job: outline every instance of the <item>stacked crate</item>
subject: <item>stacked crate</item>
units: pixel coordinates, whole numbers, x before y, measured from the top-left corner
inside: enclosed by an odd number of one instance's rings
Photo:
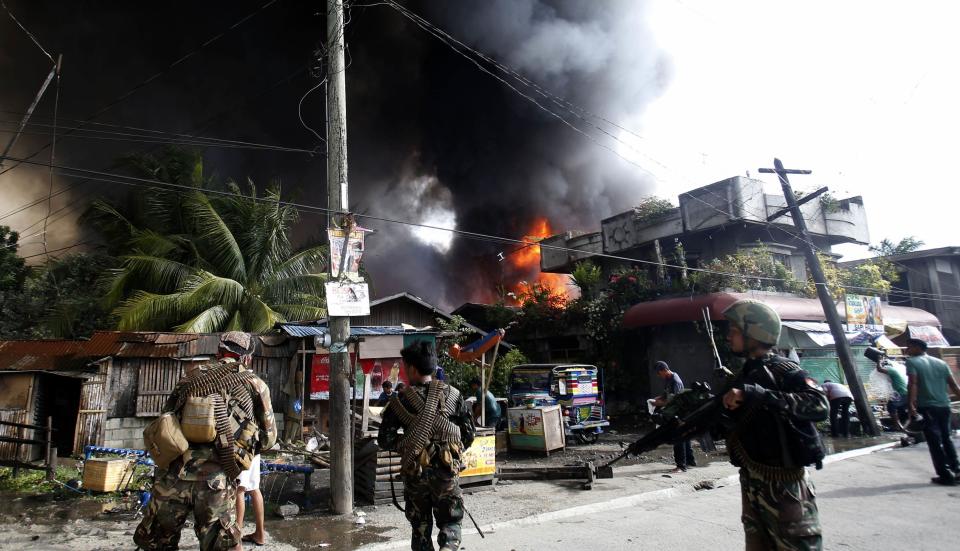
[[[355,495],[364,502],[378,505],[392,502],[390,476],[394,477],[393,486],[398,502],[403,502],[403,484],[400,474],[400,467],[401,458],[399,454],[388,451],[380,450],[373,438],[359,442],[355,454],[356,462],[354,472]]]

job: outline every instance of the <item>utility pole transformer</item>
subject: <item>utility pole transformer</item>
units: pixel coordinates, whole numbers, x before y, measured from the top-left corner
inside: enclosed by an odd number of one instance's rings
[[[810,170],[799,170],[785,169],[781,161],[774,158],[774,169],[760,168],[761,173],[774,173],[778,175],[787,204],[787,209],[782,210],[775,216],[770,216],[769,221],[789,211],[798,230],[802,241],[801,245],[804,251],[827,322],[835,342],[837,354],[847,382],[853,396],[863,432],[871,436],[878,436],[877,423],[867,399],[865,389],[857,371],[851,348],[844,332],[836,306],[829,290],[820,260],[809,236],[806,223],[798,206],[813,197],[805,197],[798,201],[794,194],[788,179],[787,174],[811,174]],[[814,193],[818,195],[826,191],[825,187]]]
[[[327,178],[329,215],[328,220],[328,229],[334,229],[348,211],[348,185],[347,152],[343,0],[327,0],[327,120]],[[348,514],[353,512],[353,450],[351,446],[352,412],[350,408],[351,386],[349,381],[350,369],[348,342],[350,335],[350,318],[343,316],[330,316],[328,325],[331,337],[330,358],[330,393],[329,397],[331,450],[331,508],[335,514]],[[330,273],[332,277],[336,268],[331,264]]]

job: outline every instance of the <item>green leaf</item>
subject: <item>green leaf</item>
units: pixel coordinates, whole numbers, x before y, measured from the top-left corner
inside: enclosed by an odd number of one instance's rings
[[[204,257],[216,268],[218,273],[238,281],[246,281],[246,272],[243,254],[234,236],[224,221],[213,207],[209,198],[201,192],[191,193],[186,206],[195,229],[198,241],[205,253]]]
[[[175,330],[179,332],[210,333],[223,331],[231,317],[231,313],[220,305],[214,305],[199,314],[183,324],[176,326]]]

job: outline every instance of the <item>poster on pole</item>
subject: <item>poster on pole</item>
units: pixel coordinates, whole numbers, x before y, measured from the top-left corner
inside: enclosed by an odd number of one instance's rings
[[[346,278],[355,281],[361,281],[361,277],[359,272],[361,259],[364,251],[364,229],[357,228],[348,233],[342,229],[328,229],[328,236],[330,251],[330,263],[334,279]]]
[[[870,331],[883,331],[883,324],[881,306],[881,298],[877,296],[872,296],[849,294],[845,298],[846,316],[849,331],[869,330]]]
[[[338,282],[330,282],[325,284],[328,316],[365,316],[370,314],[369,293],[368,284],[364,283]]]

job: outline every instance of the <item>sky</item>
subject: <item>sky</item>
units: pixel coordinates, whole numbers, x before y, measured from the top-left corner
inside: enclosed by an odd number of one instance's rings
[[[656,193],[674,198],[680,191],[747,171],[779,188],[775,176],[757,174],[758,167],[770,167],[776,155],[789,167],[814,170],[812,175],[791,178],[796,189],[813,189],[827,185],[835,196],[863,195],[872,242],[914,235],[931,247],[960,244],[955,223],[959,179],[949,166],[960,143],[955,134],[960,126],[960,73],[956,70],[960,41],[955,25],[960,18],[960,5],[954,2],[828,1],[762,1],[656,0],[649,5],[647,21],[657,43],[671,63],[671,78],[663,93],[627,126],[647,139],[633,142],[665,166],[647,163],[657,175]],[[850,259],[866,255],[866,247],[847,245],[834,248]]]
[[[549,99],[536,106],[382,3],[351,10],[347,80],[351,201],[356,212],[520,239],[542,218],[556,231],[599,229],[601,219],[626,210],[654,193],[676,202],[678,193],[747,172],[777,184],[756,171],[779,156],[789,168],[812,169],[813,175],[792,177],[795,190],[828,186],[835,197],[862,195],[872,242],[914,235],[931,247],[958,244],[951,222],[958,191],[950,165],[960,119],[960,73],[953,69],[960,36],[951,29],[960,12],[953,2],[811,1],[604,0],[410,0],[402,3],[471,47],[492,56],[595,116],[580,120]],[[153,75],[160,75],[95,119],[101,122],[308,148],[323,147],[298,119],[297,105],[318,81],[305,69],[324,34],[323,2],[249,0],[198,4],[188,19],[169,1],[118,5],[5,0],[48,50],[65,54],[60,113],[64,119],[83,119]],[[366,258],[379,296],[407,290],[448,309],[468,300],[490,300],[495,288],[537,276],[496,259],[516,253],[516,247],[457,238],[447,232],[373,223]],[[260,185],[280,177],[287,199],[324,205],[325,167],[323,157],[209,148],[204,153],[205,167],[219,178],[252,179]],[[40,51],[0,12],[0,110],[21,111],[49,69]],[[114,170],[117,157],[147,148],[137,144],[73,138],[58,142],[57,159],[70,166]],[[23,167],[0,177],[0,214],[46,194],[49,176],[42,167]],[[98,195],[117,200],[126,190],[90,181],[52,200],[52,210],[84,205]],[[44,203],[0,221],[24,232],[22,255],[42,251],[35,222],[44,218]],[[82,207],[57,214],[48,238],[52,248],[92,237],[76,220]],[[304,215],[294,234],[299,244],[318,238],[326,222],[320,216]],[[322,130],[325,104],[318,92],[302,101],[304,120]],[[13,153],[26,156],[46,141],[43,135],[23,137]],[[53,109],[50,91],[35,114],[36,121],[49,121]],[[867,255],[864,245],[834,247],[848,259]],[[58,177],[55,190],[73,182]],[[5,130],[17,115],[7,112]],[[193,53],[172,69],[170,62]],[[253,12],[243,24],[224,30]]]

